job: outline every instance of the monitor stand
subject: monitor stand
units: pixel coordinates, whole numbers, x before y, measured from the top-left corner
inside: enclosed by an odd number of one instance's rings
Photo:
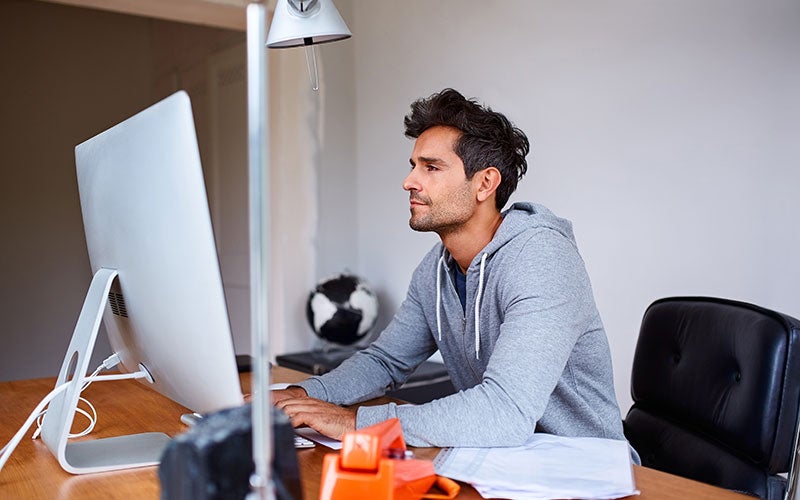
[[[70,385],[50,402],[42,426],[42,439],[65,471],[74,474],[81,474],[155,465],[159,463],[161,454],[170,439],[165,433],[147,433],[67,443],[82,387],[86,381],[89,364],[112,283],[118,274],[116,270],[101,268],[93,277],[56,383],[56,388],[65,383]]]

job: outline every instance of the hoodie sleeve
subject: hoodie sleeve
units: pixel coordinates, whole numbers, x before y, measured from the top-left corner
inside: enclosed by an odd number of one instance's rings
[[[432,251],[415,270],[407,295],[391,322],[375,341],[343,362],[339,367],[324,375],[312,377],[296,385],[304,388],[309,396],[336,404],[349,405],[384,395],[388,391],[400,387],[420,364],[430,357],[437,349],[425,319],[423,311],[414,289],[418,276],[425,273],[422,269],[429,266]]]
[[[555,231],[537,230],[530,233],[517,252],[499,257],[493,265],[495,291],[487,292],[486,302],[481,303],[481,330],[500,329],[492,348],[480,352],[492,352],[481,381],[478,385],[444,398],[421,405],[387,405],[359,408],[357,427],[367,426],[395,416],[401,420],[406,442],[414,446],[455,446],[478,447],[520,445],[530,436],[551,400],[551,395],[559,382],[570,386],[567,363],[581,335],[603,334],[585,267],[573,243]],[[581,392],[577,387],[565,387],[567,391]],[[557,413],[570,415],[568,409]]]

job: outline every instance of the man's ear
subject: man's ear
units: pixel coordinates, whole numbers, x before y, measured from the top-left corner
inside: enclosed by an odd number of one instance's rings
[[[474,174],[478,185],[478,189],[476,195],[479,202],[485,201],[494,195],[502,179],[502,175],[496,167],[491,166]]]

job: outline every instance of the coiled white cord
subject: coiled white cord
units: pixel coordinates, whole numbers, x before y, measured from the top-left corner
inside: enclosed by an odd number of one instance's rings
[[[72,383],[68,381],[57,386],[44,397],[31,413],[28,418],[19,430],[5,446],[0,451],[0,472],[10,456],[29,428],[46,412],[45,408],[53,399],[67,388]],[[143,370],[131,373],[104,375],[99,375],[100,371],[115,367],[119,362],[119,356],[115,353],[108,358],[87,378],[86,383],[82,386],[81,391],[85,390],[92,382],[131,379],[145,378],[149,375]],[[95,415],[93,419],[89,417],[88,413],[81,409],[75,410],[91,420],[89,427],[80,433],[67,435],[69,438],[83,436],[91,432],[94,428],[97,418],[93,405],[84,399],[80,398],[87,402]],[[34,433],[34,439],[40,434],[40,428]]]
[[[97,423],[97,413],[95,408],[89,400],[79,395],[78,405],[82,402],[91,410],[91,415],[85,410],[79,407],[76,408],[76,413],[80,414],[87,418],[89,423],[85,429],[77,434],[69,433],[67,438],[71,439],[85,436],[92,432]],[[114,367],[119,363],[119,359],[116,353],[103,361],[92,374],[87,377],[85,383],[81,389],[81,393],[87,389],[102,370],[110,369]],[[36,420],[37,429],[33,434],[32,439],[37,439],[40,434],[44,416],[47,411],[46,409],[40,412]]]

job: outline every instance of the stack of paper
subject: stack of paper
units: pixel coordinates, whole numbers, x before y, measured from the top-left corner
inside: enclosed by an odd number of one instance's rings
[[[442,450],[433,463],[438,474],[471,484],[485,498],[503,498],[528,500],[572,498],[591,499],[609,499],[638,494],[634,482],[629,448],[626,441],[592,438],[569,438],[538,433],[522,446],[507,448],[449,448]]]

